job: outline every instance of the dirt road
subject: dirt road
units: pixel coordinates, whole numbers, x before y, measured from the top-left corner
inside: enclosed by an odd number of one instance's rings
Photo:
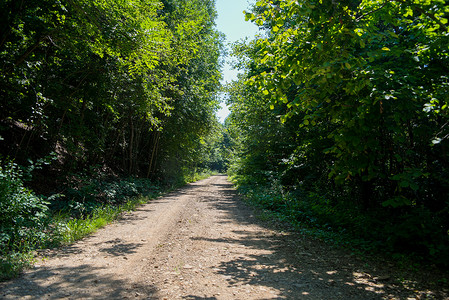
[[[381,270],[371,268],[339,250],[331,249],[323,244],[300,236],[275,231],[258,225],[251,209],[240,202],[225,176],[216,176],[190,185],[141,207],[135,212],[128,214],[121,220],[104,228],[93,235],[71,246],[57,251],[18,279],[0,285],[0,298],[7,299],[259,299],[415,299],[422,296],[431,299],[444,297],[428,291],[419,291],[396,284]]]

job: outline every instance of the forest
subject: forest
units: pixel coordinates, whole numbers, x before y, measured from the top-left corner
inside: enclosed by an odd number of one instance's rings
[[[227,87],[231,113],[226,124],[234,149],[229,171],[237,186],[251,201],[306,232],[311,231],[320,237],[355,246],[358,251],[373,253],[381,251],[400,261],[408,255],[445,268],[449,265],[449,185],[448,177],[449,97],[449,2],[444,0],[383,1],[367,0],[329,1],[273,1],[261,0],[249,11],[244,12],[246,19],[257,24],[264,31],[256,40],[233,44],[234,65],[244,72],[239,79]]]
[[[231,51],[233,66],[241,71],[238,79],[224,86],[220,84],[222,63],[226,54],[225,37],[215,27],[216,12],[214,0],[5,0],[0,3],[0,171],[0,279],[12,277],[30,264],[37,250],[72,242],[113,220],[122,213],[162,193],[214,171],[228,174],[243,198],[267,212],[274,219],[306,234],[311,234],[364,253],[385,253],[402,262],[416,261],[444,268],[449,267],[449,168],[448,164],[449,110],[449,2],[445,0],[318,0],[260,0],[240,16],[260,27],[260,34],[254,39],[233,43]],[[215,116],[221,93],[225,93],[231,113],[222,125]]]

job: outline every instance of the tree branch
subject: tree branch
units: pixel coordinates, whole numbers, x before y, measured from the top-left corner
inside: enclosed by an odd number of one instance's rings
[[[356,22],[358,22],[365,17],[378,11],[382,9],[386,6],[386,4],[390,2],[389,0],[387,0],[387,1],[382,4],[384,5],[382,5],[378,8],[364,14],[360,16],[356,19]]]

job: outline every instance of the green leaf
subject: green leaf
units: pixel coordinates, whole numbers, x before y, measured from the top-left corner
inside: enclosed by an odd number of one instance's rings
[[[408,199],[402,196],[399,196],[388,199],[388,200],[383,202],[382,205],[382,206],[387,207],[391,207],[395,208],[400,207],[407,206],[411,205],[412,202]]]
[[[254,14],[246,12],[247,11],[243,11],[243,12],[245,15],[245,21],[254,20],[255,18]]]

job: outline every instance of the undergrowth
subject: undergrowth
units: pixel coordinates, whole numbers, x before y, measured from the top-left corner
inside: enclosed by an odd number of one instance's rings
[[[430,222],[431,218],[426,219],[410,214],[407,219],[403,218],[398,221],[394,218],[377,212],[368,214],[343,203],[337,204],[318,192],[310,191],[306,192],[302,191],[291,192],[286,190],[281,184],[275,181],[261,183],[236,176],[231,179],[246,202],[261,209],[261,218],[267,221],[279,223],[295,231],[324,240],[330,243],[346,248],[359,255],[368,255],[379,254],[388,256],[400,266],[407,268],[418,265],[425,266],[433,264],[443,269],[448,265],[447,249],[448,245],[447,241],[441,240],[439,236],[441,236]],[[409,226],[412,221],[422,225],[414,231],[403,231],[402,227]]]
[[[204,170],[199,172],[198,172],[185,176],[184,180],[186,184],[187,183],[194,182],[208,178],[213,175],[217,175],[219,173],[215,171]]]
[[[82,238],[92,233],[119,218],[122,213],[135,210],[140,205],[146,203],[153,198],[151,197],[138,196],[130,199],[124,203],[117,206],[107,205],[97,207],[85,216],[81,215],[78,219],[71,216],[73,212],[57,212],[53,217],[53,224],[56,224],[54,231],[55,237],[59,242],[59,244],[69,244]]]

